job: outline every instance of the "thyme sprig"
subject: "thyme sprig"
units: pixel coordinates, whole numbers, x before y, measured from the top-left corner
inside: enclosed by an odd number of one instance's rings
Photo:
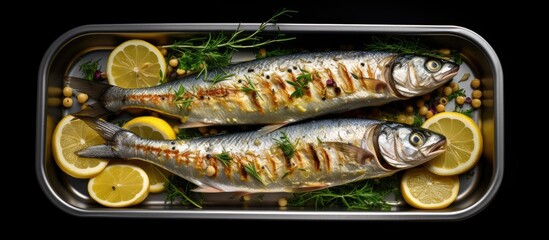
[[[228,80],[229,78],[234,76],[236,74],[232,74],[216,73],[212,78],[204,80],[204,81],[208,82],[212,82],[210,83],[215,84],[222,81]]]
[[[220,161],[225,167],[228,167],[232,158],[227,151],[223,150],[221,153],[217,154],[214,155],[214,157]]]
[[[263,184],[266,185],[266,184],[263,179],[259,174],[255,166],[252,162],[249,163],[245,165],[244,164],[244,169],[246,173],[250,175]]]
[[[296,149],[297,144],[299,143],[299,139],[297,140],[295,144],[293,144],[290,140],[288,136],[285,132],[281,132],[282,136],[280,136],[280,139],[276,139],[276,138],[273,139],[286,157],[286,158],[290,159],[294,156]]]
[[[295,91],[289,96],[295,98],[299,98],[304,96],[305,90],[309,88],[308,83],[313,80],[312,79],[312,73],[300,68],[301,72],[296,79],[296,82],[287,80],[286,82],[291,85],[295,87]]]
[[[465,89],[461,88],[459,89],[458,90],[453,92],[449,95],[448,96],[448,101],[454,100],[456,97],[461,96],[466,97]]]
[[[253,83],[249,77],[245,76],[247,85],[244,86],[240,89],[243,91],[247,93],[251,92],[253,95],[258,97],[263,100],[261,96],[261,95],[258,94],[255,84]]]
[[[186,96],[187,91],[183,85],[181,84],[177,90],[174,90],[175,97],[174,102],[176,105],[180,110],[181,111],[185,110],[189,110],[194,99],[194,97],[192,95],[189,97]]]
[[[297,11],[283,9],[261,24],[258,29],[249,35],[245,35],[243,30],[238,27],[235,32],[229,35],[223,33],[217,34],[208,33],[208,37],[196,37],[185,40],[173,42],[174,44],[162,46],[164,48],[168,48],[178,53],[177,56],[179,58],[180,68],[194,72],[198,72],[199,77],[203,75],[203,80],[208,80],[208,69],[224,67],[230,64],[233,53],[241,49],[255,48],[270,44],[287,41],[294,40],[296,37],[287,37],[279,32],[273,38],[265,39],[259,35],[264,31],[268,24],[276,22],[278,17],[285,16],[289,16],[293,13],[297,13]]]

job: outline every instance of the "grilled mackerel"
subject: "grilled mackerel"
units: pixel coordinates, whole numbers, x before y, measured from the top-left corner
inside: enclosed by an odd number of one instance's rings
[[[165,169],[197,185],[197,192],[236,192],[247,193],[270,192],[299,192],[316,190],[366,179],[388,176],[398,171],[423,164],[444,151],[446,140],[444,136],[428,130],[395,123],[361,119],[320,120],[286,126],[266,134],[256,131],[221,135],[187,140],[165,141],[144,139],[113,124],[95,118],[80,117],[106,140],[106,145],[91,146],[76,153],[82,157],[134,159],[149,162]]]
[[[391,101],[404,99],[425,94],[439,87],[456,75],[459,66],[450,62],[418,56],[378,52],[323,52],[321,53],[307,53],[269,58],[232,65],[222,69],[210,70],[206,79],[202,76],[192,75],[154,87],[135,89],[124,89],[71,77],[67,78],[69,85],[98,99],[100,102],[81,112],[81,116],[96,117],[130,108],[145,108],[181,118],[186,127],[193,127],[214,125],[255,124],[281,125],[329,113],[340,112],[367,106],[381,105]],[[213,77],[223,81],[212,84]]]

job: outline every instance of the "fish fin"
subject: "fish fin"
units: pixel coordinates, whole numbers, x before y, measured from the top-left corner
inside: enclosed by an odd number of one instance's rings
[[[88,80],[81,78],[67,76],[66,75],[65,80],[70,87],[80,92],[86,93],[86,94],[92,98],[96,99],[100,99],[104,94],[107,90],[113,87],[113,85]]]
[[[94,145],[96,146],[91,146],[87,148],[80,150],[74,153],[80,157],[93,158],[118,158],[115,153],[111,146],[105,145]]]
[[[90,105],[86,108],[78,112],[71,114],[74,116],[81,117],[79,116],[86,117],[96,118],[109,115],[114,113],[104,108],[103,104],[97,102]]]
[[[258,130],[257,129],[258,133],[262,134],[262,135],[270,133],[288,124],[287,122],[283,123],[273,124],[267,125],[263,127]]]
[[[224,192],[220,190],[212,187],[211,186],[203,185],[191,190],[191,191],[195,192],[204,193],[219,193]]]
[[[105,92],[114,86],[108,84],[91,81],[84,79],[70,76],[66,76],[65,79],[69,86],[79,92],[85,93],[92,98],[96,99],[99,102],[89,105],[89,107],[76,113],[82,116],[86,116],[95,118],[112,114],[112,112],[108,110],[103,106],[102,99]]]
[[[104,140],[108,142],[112,142],[114,137],[116,133],[123,130],[122,128],[116,125],[102,120],[97,118],[94,118],[86,116],[81,116],[77,114],[72,114],[76,117],[82,120],[90,127],[98,133]]]
[[[177,126],[179,128],[193,128],[202,127],[206,127],[210,126],[215,125],[214,123],[196,122],[185,122],[187,123],[183,123]]]
[[[295,187],[293,188],[292,192],[304,192],[315,191],[327,188],[329,185],[325,183],[320,182],[316,182],[314,183],[309,183]]]
[[[365,164],[369,158],[370,159],[375,156],[374,155],[373,153],[369,151],[362,148],[358,147],[352,145],[339,142],[323,142],[321,145],[325,146],[323,147],[334,148],[343,153],[351,158],[356,160],[357,162],[361,164]]]

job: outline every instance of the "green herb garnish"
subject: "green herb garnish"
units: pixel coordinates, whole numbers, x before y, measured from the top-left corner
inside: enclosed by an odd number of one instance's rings
[[[425,120],[424,116],[418,115],[420,114],[416,111],[415,115],[414,116],[414,120],[412,124],[412,125],[417,127],[421,127]]]
[[[184,179],[177,176],[171,176],[167,178],[161,173],[164,178],[166,179],[165,188],[166,195],[164,203],[170,202],[171,203],[178,200],[181,205],[187,205],[191,204],[198,208],[202,208],[201,204],[204,198],[202,194],[195,193],[191,191],[193,189],[197,187],[188,181],[184,180]],[[196,194],[200,196],[198,202],[193,201],[190,196],[192,194]]]
[[[288,136],[285,132],[281,132],[282,136],[280,136],[280,139],[276,139],[276,138],[273,139],[281,150],[287,159],[291,159],[294,156],[297,144],[298,144],[299,140],[297,141],[295,145],[291,142]]]
[[[101,59],[95,60],[97,61],[90,60],[86,62],[81,64],[79,67],[80,72],[82,73],[85,79],[89,80],[93,80],[94,78],[94,76],[97,70],[101,70],[98,67],[99,64],[98,64]]]
[[[192,102],[193,102],[194,98],[193,96],[189,97],[185,97],[185,96],[187,92],[184,86],[183,85],[179,85],[179,89],[175,90],[174,89],[175,97],[174,101],[176,105],[180,110],[181,111],[185,110],[189,110]]]
[[[454,99],[458,96],[462,96],[464,97],[466,96],[465,89],[461,88],[459,89],[458,90],[453,92],[449,95],[448,96],[448,101],[450,101]]]
[[[229,153],[224,150],[220,153],[213,156],[220,161],[225,167],[228,167],[232,158],[229,154]]]
[[[241,88],[241,90],[247,93],[251,92],[253,95],[259,97],[261,100],[262,98],[258,93],[256,88],[253,82],[246,76],[245,75],[247,85]]]
[[[385,202],[386,196],[390,193],[399,194],[399,177],[393,175],[393,176],[380,179],[370,179],[344,185],[332,187],[316,191],[300,193],[295,193],[293,197],[290,200],[290,206],[300,206],[314,205],[315,209],[323,208],[344,207],[348,209],[356,209],[367,210],[372,209],[389,210],[391,206]]]
[[[177,133],[177,139],[182,140],[183,140],[199,137],[202,135],[195,129],[189,129],[181,128],[183,129],[179,129],[179,133]]]
[[[470,108],[471,109],[465,109],[457,108],[453,111],[456,112],[457,112],[465,115],[469,117],[470,118],[472,118],[472,113],[474,109]]]
[[[278,17],[285,15],[288,16],[292,13],[298,12],[284,9],[276,13],[269,19],[261,24],[256,31],[248,35],[243,35],[244,31],[239,28],[233,33],[230,36],[226,34],[208,34],[208,37],[197,37],[181,41],[176,41],[175,44],[163,46],[177,52],[176,57],[179,57],[180,68],[192,71],[197,72],[199,77],[203,75],[203,81],[208,79],[207,69],[224,67],[230,64],[233,53],[241,49],[245,49],[254,48],[274,43],[287,41],[295,39],[295,37],[285,37],[281,32],[272,38],[264,40],[259,34],[266,28],[268,24],[276,22]]]
[[[254,164],[251,162],[246,165],[244,165],[244,169],[246,173],[250,175],[263,184],[266,185],[262,178],[257,171]]]
[[[215,84],[222,81],[228,80],[229,78],[234,76],[234,74],[216,74],[210,79],[205,80],[203,81],[212,82],[210,83]]]
[[[296,78],[296,82],[290,81],[287,80],[286,82],[291,85],[295,87],[295,91],[290,95],[290,97],[299,98],[303,96],[304,96],[305,90],[303,89],[307,89],[309,88],[308,83],[313,80],[312,79],[312,73],[300,68],[300,69],[302,73]]]
[[[283,56],[292,54],[298,52],[298,50],[290,49],[276,49],[268,51],[265,57],[270,57]],[[261,57],[257,56],[255,57],[259,58]]]
[[[421,44],[419,39],[407,38],[409,39],[401,38],[387,38],[387,40],[383,41],[378,38],[374,36],[373,39],[373,43],[366,45],[366,49],[372,51],[383,51],[396,53],[403,54],[418,55],[428,57],[446,60],[451,60],[457,64],[461,64],[462,62],[459,52],[453,51],[450,56],[444,55],[434,49],[432,49],[423,44]]]

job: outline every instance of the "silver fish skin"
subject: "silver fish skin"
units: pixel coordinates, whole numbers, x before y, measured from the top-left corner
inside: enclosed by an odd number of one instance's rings
[[[445,151],[446,140],[444,136],[428,130],[395,123],[361,119],[319,120],[287,126],[267,134],[256,131],[221,135],[187,140],[163,141],[143,139],[132,133],[117,126],[95,118],[81,117],[107,141],[108,145],[97,145],[77,152],[78,156],[87,157],[133,159],[145,161],[161,167],[197,185],[197,192],[238,192],[247,193],[270,192],[299,192],[316,190],[370,178],[377,178],[391,175],[398,171],[420,165],[426,162]],[[285,155],[278,142],[285,133],[295,149],[293,156]],[[216,169],[211,177],[206,174],[208,167]],[[219,159],[219,154],[225,154],[225,163]]]
[[[187,127],[217,125],[260,124],[285,124],[330,113],[345,111],[367,106],[375,106],[428,93],[452,79],[457,73],[459,66],[450,62],[418,56],[379,52],[355,52],[335,52],[305,53],[269,58],[232,65],[224,68],[209,71],[208,78],[226,75],[225,80],[214,84],[203,80],[203,76],[192,75],[154,87],[135,89],[124,89],[116,87],[96,88],[102,94],[97,94],[108,113],[130,108],[144,108],[181,118]],[[90,82],[82,83],[76,79],[69,77],[70,85],[77,90],[95,92]],[[302,85],[303,96],[294,93],[299,87],[294,86],[309,75],[311,80]],[[102,114],[85,114],[94,110],[93,106],[79,115],[96,117]]]

